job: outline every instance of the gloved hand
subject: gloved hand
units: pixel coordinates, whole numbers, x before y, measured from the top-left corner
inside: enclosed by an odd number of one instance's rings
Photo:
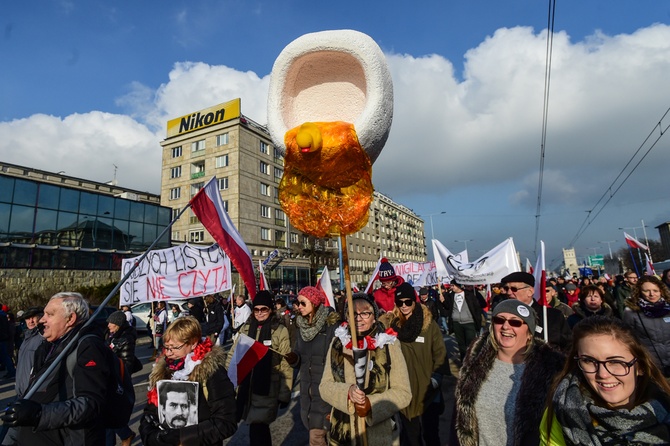
[[[10,404],[2,417],[3,423],[11,427],[22,426],[37,426],[41,417],[42,409],[42,404],[26,399],[20,399]]]
[[[370,401],[366,396],[365,398],[365,402],[362,404],[354,404],[354,407],[357,415],[362,418],[366,417],[369,413],[371,409]]]
[[[178,446],[180,443],[180,433],[179,429],[166,429],[159,432],[157,439],[161,442],[161,445],[167,445]]]
[[[279,409],[284,409],[288,407],[289,403],[290,402],[279,401]]]
[[[291,366],[296,365],[299,360],[299,356],[294,352],[290,352],[284,356],[288,364]]]

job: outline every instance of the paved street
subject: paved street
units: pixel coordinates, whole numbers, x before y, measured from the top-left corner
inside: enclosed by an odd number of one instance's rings
[[[308,434],[300,419],[299,392],[299,386],[296,382],[290,405],[285,410],[280,410],[278,418],[271,426],[272,437],[274,445],[284,445],[299,446],[308,444]],[[152,351],[147,337],[140,337],[138,341],[136,352],[138,357],[144,365],[143,371],[136,373],[133,377],[136,396],[136,403],[134,412],[131,418],[131,429],[137,433],[143,408],[146,404],[147,379],[152,365],[149,361]],[[451,376],[445,378],[442,384],[443,392],[447,407],[441,417],[440,434],[443,444],[447,444],[453,400],[453,395],[455,384],[455,378]],[[0,384],[0,404],[4,407],[15,397],[13,380],[2,380]],[[242,423],[234,436],[223,443],[230,446],[249,445],[248,426]],[[450,337],[445,337],[449,354],[454,353],[455,343]],[[139,436],[133,441],[133,445],[142,445]],[[117,444],[121,443],[117,439]]]

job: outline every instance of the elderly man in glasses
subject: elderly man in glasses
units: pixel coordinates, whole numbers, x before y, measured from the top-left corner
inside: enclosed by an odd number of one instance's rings
[[[560,310],[549,307],[546,308],[547,323],[545,325],[544,315],[544,311],[541,305],[535,300],[534,295],[535,278],[532,274],[524,272],[514,272],[504,277],[501,281],[503,288],[509,299],[516,299],[533,308],[537,314],[538,321],[534,336],[544,339],[544,329],[548,330],[548,338],[549,344],[562,350],[565,351],[570,347],[572,335],[570,329],[564,316]]]

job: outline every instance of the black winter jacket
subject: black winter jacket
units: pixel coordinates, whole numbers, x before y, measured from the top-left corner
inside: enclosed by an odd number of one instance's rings
[[[138,361],[135,355],[135,351],[137,335],[135,328],[130,326],[126,320],[116,333],[112,334],[107,333],[106,340],[108,345],[116,355],[118,357],[124,362],[125,369],[132,373],[135,371],[134,368]]]

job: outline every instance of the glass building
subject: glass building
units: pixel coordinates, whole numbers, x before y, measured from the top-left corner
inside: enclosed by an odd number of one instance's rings
[[[130,199],[114,195],[129,195],[122,193],[105,193],[30,179],[5,175],[0,171],[0,268],[13,268],[101,270],[120,270],[122,258],[137,256],[146,250],[170,223],[171,209],[155,203]],[[170,232],[163,236],[154,249],[170,247]],[[118,188],[99,183],[85,182],[89,187],[105,187],[113,192],[119,192]],[[48,174],[52,179],[58,175]]]

